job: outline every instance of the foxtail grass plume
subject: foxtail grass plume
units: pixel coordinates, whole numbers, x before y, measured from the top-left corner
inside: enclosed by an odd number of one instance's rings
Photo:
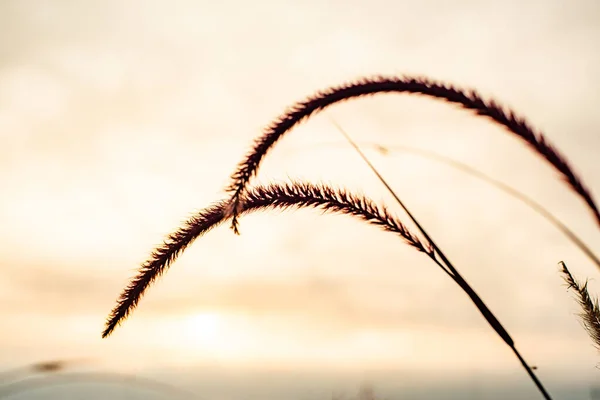
[[[379,226],[385,230],[400,235],[406,243],[419,251],[430,255],[433,249],[413,234],[383,206],[378,205],[367,197],[322,184],[318,185],[298,181],[281,185],[275,184],[254,187],[245,193],[242,214],[272,209],[307,208],[317,208],[327,212],[351,215],[369,223]],[[167,237],[163,244],[153,251],[150,257],[141,267],[136,275],[118,298],[116,305],[108,317],[102,337],[108,337],[120,322],[124,320],[136,306],[148,287],[169,268],[176,259],[195,239],[209,231],[228,219],[225,212],[228,202],[226,200],[217,202],[201,211],[190,219],[181,227]]]
[[[587,280],[582,283],[575,279],[567,267],[565,263],[561,261],[560,264],[562,268],[563,279],[564,279],[569,289],[575,293],[577,301],[582,311],[579,314],[583,326],[592,340],[595,347],[600,351],[600,309],[598,299],[589,294]]]
[[[230,196],[230,203],[227,209],[227,215],[232,217],[231,227],[238,234],[238,215],[241,211],[242,195],[251,179],[258,171],[261,162],[268,152],[284,134],[290,131],[293,127],[313,114],[339,102],[380,93],[405,93],[422,95],[454,104],[471,111],[504,127],[527,144],[534,151],[554,167],[569,185],[584,201],[591,211],[596,221],[600,226],[600,212],[590,192],[570,166],[566,159],[545,137],[542,133],[537,132],[521,117],[517,116],[515,112],[501,107],[495,100],[485,100],[473,89],[465,90],[446,84],[434,81],[424,77],[373,76],[361,78],[356,81],[335,86],[319,91],[305,100],[294,104],[272,122],[254,142],[253,146],[231,176],[231,180],[226,189]]]

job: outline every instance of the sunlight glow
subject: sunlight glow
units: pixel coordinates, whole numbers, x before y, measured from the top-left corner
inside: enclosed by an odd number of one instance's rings
[[[210,312],[203,312],[184,317],[180,325],[180,329],[182,333],[182,338],[186,339],[184,345],[189,346],[189,348],[200,347],[213,349],[221,347],[226,344],[221,340],[223,327],[223,322],[219,314]]]

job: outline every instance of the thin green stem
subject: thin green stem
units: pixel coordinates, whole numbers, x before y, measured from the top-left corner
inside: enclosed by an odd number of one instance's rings
[[[542,395],[547,400],[551,400],[550,396],[529,365],[523,358],[516,348],[513,340],[508,333],[488,307],[461,275],[429,235],[404,204],[399,197],[387,182],[345,130],[330,117],[331,121],[377,177],[413,222],[419,231],[435,251],[430,256],[439,267],[450,272],[449,274],[470,298],[490,325],[512,350]],[[435,254],[439,255],[443,263],[441,263],[435,258]]]
[[[446,156],[430,151],[410,146],[400,145],[384,146],[378,143],[366,142],[357,144],[371,147],[383,155],[388,155],[392,151],[402,151],[442,163],[457,169],[483,181],[500,190],[523,203],[543,217],[560,231],[594,263],[600,271],[600,259],[582,239],[578,236],[564,223],[539,203],[523,193],[501,181],[494,178],[466,164]],[[340,142],[332,142],[330,143],[319,143],[315,145],[322,146],[326,145],[339,146]]]

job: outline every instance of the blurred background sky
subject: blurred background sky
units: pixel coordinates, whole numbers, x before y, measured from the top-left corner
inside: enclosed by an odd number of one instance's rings
[[[492,1],[206,1],[5,1],[0,2],[0,287],[0,365],[7,367],[50,358],[92,357],[114,367],[129,370],[200,366],[348,371],[398,369],[451,376],[479,371],[527,378],[518,363],[458,287],[429,260],[391,235],[346,216],[322,216],[316,211],[270,212],[243,218],[239,237],[223,226],[197,241],[149,291],[134,314],[109,339],[100,339],[103,322],[125,284],[158,243],[192,213],[221,198],[230,173],[263,127],[290,105],[317,90],[370,74],[418,74],[479,90],[524,115],[568,156],[595,195],[600,193],[598,162],[600,119],[600,3],[594,0]],[[598,355],[574,314],[578,311],[557,270],[563,259],[578,277],[597,279],[599,271],[549,223],[517,201],[471,177],[431,161],[400,153],[384,156],[369,149],[368,155],[516,340],[517,346],[531,363],[538,365],[541,378],[579,379],[597,373]],[[337,105],[292,131],[268,157],[256,182],[301,178],[332,183],[365,192],[372,198],[398,208],[328,119],[332,116],[356,141],[417,146],[456,158],[510,184],[540,201],[600,252],[600,232],[581,201],[571,193],[548,166],[506,132],[453,106],[406,95],[382,95]],[[591,291],[600,293],[600,287],[592,280]]]

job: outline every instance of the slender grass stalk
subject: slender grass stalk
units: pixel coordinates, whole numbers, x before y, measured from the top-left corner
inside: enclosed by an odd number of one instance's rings
[[[568,269],[565,263],[561,261],[559,264],[561,265],[562,269],[563,278],[571,290],[575,293],[577,301],[582,311],[579,315],[581,319],[584,328],[590,337],[596,349],[600,351],[600,309],[598,299],[591,296],[588,290],[588,283],[587,279],[583,284],[576,280]]]
[[[596,266],[600,271],[600,259],[582,239],[577,235],[564,223],[541,204],[513,187],[488,175],[473,167],[449,157],[440,154],[435,152],[411,146],[401,145],[382,145],[378,143],[370,142],[358,142],[357,144],[362,147],[369,147],[375,150],[384,156],[392,155],[396,152],[404,152],[438,162],[461,171],[489,184],[510,196],[520,201],[552,224],[589,258]],[[330,142],[328,143],[318,143],[314,146],[340,146],[341,142]]]
[[[538,389],[545,399],[550,399],[550,396],[539,379],[517,349],[513,340],[497,318],[485,304],[482,299],[478,296],[474,290],[462,276],[408,209],[385,179],[344,129],[334,120],[330,118],[331,121],[337,128],[347,141],[356,151],[362,159],[394,198],[416,226],[420,232],[434,250],[432,257],[434,261],[437,253],[442,261],[444,266],[450,271],[449,275],[469,297],[490,325],[509,347],[513,352]],[[436,263],[443,269],[442,263]]]
[[[76,373],[60,373],[31,378],[26,379],[0,386],[0,399],[7,398],[23,394],[28,392],[60,386],[65,386],[86,383],[99,383],[113,385],[122,385],[146,391],[151,391],[164,394],[174,399],[190,399],[198,397],[195,394],[155,380],[141,377],[136,375],[132,375],[117,373],[110,373],[90,372],[83,373],[80,372]]]
[[[385,207],[376,205],[373,201],[364,196],[350,193],[342,189],[337,189],[323,184],[317,185],[301,182],[292,182],[283,185],[273,184],[251,188],[245,193],[243,213],[247,213],[272,209],[307,208],[318,208],[324,211],[351,215],[401,236],[405,242],[417,250],[432,257],[433,249],[414,235],[396,218],[389,213]],[[202,210],[169,235],[162,245],[155,249],[148,260],[142,265],[137,274],[120,295],[106,322],[102,337],[108,337],[114,330],[130,313],[134,309],[149,286],[168,269],[176,259],[195,239],[211,230],[231,217],[226,215],[227,199],[216,203]]]
[[[54,360],[43,361],[18,367],[3,371],[0,371],[0,386],[13,380],[18,379],[24,375],[27,376],[31,374],[37,374],[41,373],[46,374],[59,372],[75,365],[79,365],[84,362],[90,359],[56,359]]]
[[[231,176],[231,181],[226,189],[230,196],[230,204],[226,212],[232,215],[232,222],[231,226],[235,233],[239,233],[237,217],[241,209],[242,195],[251,179],[258,171],[261,161],[281,137],[299,123],[313,114],[341,101],[382,93],[402,93],[417,94],[452,103],[490,120],[504,127],[523,141],[533,150],[555,168],[569,185],[585,202],[600,226],[600,212],[591,194],[570,166],[566,159],[541,133],[535,132],[523,118],[497,104],[494,100],[484,100],[474,89],[462,90],[453,86],[433,81],[423,77],[411,77],[375,76],[360,79],[354,82],[328,88],[317,93],[303,101],[294,104],[271,123],[255,141],[251,149]]]

